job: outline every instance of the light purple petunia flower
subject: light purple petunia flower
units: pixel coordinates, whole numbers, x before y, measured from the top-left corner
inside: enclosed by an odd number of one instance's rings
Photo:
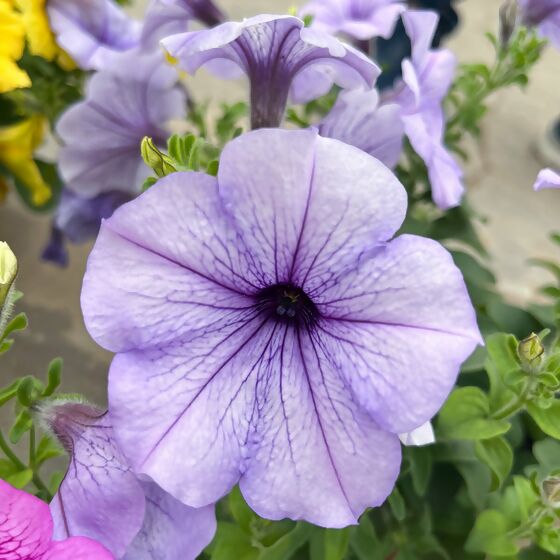
[[[86,198],[92,198],[103,193],[120,191],[132,194],[138,194],[145,178],[149,175],[150,171],[141,158],[140,145],[144,136],[152,137],[157,144],[164,144],[170,132],[164,127],[169,120],[184,118],[186,99],[184,91],[176,85],[177,75],[174,69],[164,64],[161,53],[145,56],[130,52],[121,59],[122,67],[120,73],[108,70],[95,74],[88,85],[86,99],[70,108],[57,123],[57,131],[65,144],[61,151],[59,164],[61,175],[69,189]]]
[[[131,19],[111,0],[49,0],[46,5],[51,27],[55,34],[57,42],[63,49],[67,51],[80,67],[87,70],[93,69],[98,70],[103,69],[122,53],[138,47],[140,43],[141,23]]]
[[[518,0],[521,13],[522,22],[529,27],[536,27],[541,35],[547,38],[553,43],[556,48],[560,49],[560,0]]]
[[[399,17],[406,8],[405,2],[398,0],[312,0],[299,11],[304,16],[309,15],[313,16],[312,26],[331,33],[342,33],[360,41],[367,40],[377,37],[389,38],[392,34]]]
[[[542,189],[551,188],[560,188],[560,173],[557,172],[551,169],[543,169],[538,175],[537,179],[534,185],[534,189],[537,191]]]
[[[17,490],[4,481],[0,479],[0,559],[8,560],[114,560],[113,556],[105,547],[89,538],[83,537],[74,537],[63,540],[53,541],[53,521],[50,514],[48,505],[41,500],[21,490]]]
[[[462,170],[444,145],[445,121],[442,104],[452,82],[456,66],[455,56],[449,50],[434,50],[430,49],[439,18],[434,12],[424,11],[408,11],[402,15],[406,31],[412,43],[412,58],[402,61],[403,81],[390,100],[401,105],[403,122],[406,134],[413,147],[426,163],[434,202],[442,209],[447,209],[460,204],[464,191]]]
[[[54,401],[43,405],[41,412],[42,419],[58,438],[71,456],[70,465],[58,492],[51,503],[51,510],[54,522],[54,536],[58,539],[74,536],[90,537],[103,544],[118,558],[125,560],[173,560],[180,558],[187,560],[194,559],[212,539],[216,529],[216,522],[213,505],[198,510],[185,506],[170,496],[149,480],[140,480],[134,473],[115,443],[109,415],[90,405],[80,403]]]
[[[365,508],[383,503],[399,475],[400,449],[398,434],[419,428],[438,411],[455,382],[461,364],[480,341],[475,315],[460,272],[447,251],[435,241],[408,235],[389,241],[402,224],[408,201],[403,187],[385,165],[358,149],[335,140],[322,138],[313,130],[262,129],[240,136],[224,148],[217,179],[201,173],[174,173],[105,220],[89,261],[82,294],[82,306],[88,331],[104,347],[117,353],[110,370],[109,403],[117,440],[134,467],[181,501],[197,508],[215,502],[238,483],[249,505],[262,517],[303,519],[329,528],[355,523]]]
[[[363,54],[326,33],[304,27],[303,21],[296,17],[288,16],[260,15],[240,22],[227,22],[213,29],[176,35],[165,39],[161,42],[171,55],[179,59],[180,66],[191,74],[204,65],[223,77],[236,77],[244,73],[250,78],[252,128],[275,127],[280,125],[290,93],[294,102],[302,103],[324,95],[336,83],[344,88],[362,86],[372,87],[379,73],[378,67]],[[318,66],[322,70],[320,79],[314,79]]]
[[[359,148],[383,162],[388,167],[393,168],[397,165],[402,153],[404,134],[404,128],[401,117],[401,107],[395,103],[380,104],[378,91],[374,90],[355,89],[341,92],[334,107],[319,125],[319,132],[323,136],[337,139]]]

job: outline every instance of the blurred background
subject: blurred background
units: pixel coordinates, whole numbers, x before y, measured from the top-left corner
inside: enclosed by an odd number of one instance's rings
[[[560,111],[560,54],[549,48],[533,73],[529,87],[524,92],[513,88],[493,98],[491,111],[484,122],[482,138],[467,169],[467,182],[470,203],[485,220],[480,226],[480,234],[489,251],[500,289],[514,302],[526,302],[536,298],[537,288],[547,280],[546,273],[527,265],[528,258],[554,256],[554,247],[547,239],[550,232],[560,228],[560,195],[552,191],[535,194],[531,187],[542,165],[535,154],[535,145]],[[8,242],[18,257],[20,266],[18,288],[26,294],[19,308],[28,313],[30,328],[19,336],[14,348],[2,358],[0,385],[17,375],[33,374],[42,376],[49,361],[57,355],[65,360],[64,391],[75,391],[85,394],[92,401],[102,404],[106,401],[106,376],[111,357],[90,339],[83,324],[79,300],[82,279],[91,245],[70,246],[70,266],[63,270],[40,260],[40,255],[49,235],[50,217],[31,214],[12,192],[5,205],[0,207],[0,239]],[[461,24],[445,44],[454,51],[462,62],[489,61],[493,52],[484,35],[485,31],[497,31],[500,0],[462,0],[457,3]],[[210,98],[215,105],[224,100],[232,101],[246,98],[246,84],[242,81],[227,86],[202,72],[194,78],[188,78],[189,86],[196,99]],[[294,4],[294,0],[218,0],[218,4],[234,19],[265,12],[284,13]],[[128,11],[138,17],[142,17],[145,1],[137,0]],[[42,153],[53,157],[52,149],[47,146]]]

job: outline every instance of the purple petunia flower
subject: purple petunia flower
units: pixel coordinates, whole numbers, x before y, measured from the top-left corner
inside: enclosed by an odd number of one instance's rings
[[[281,123],[290,92],[295,103],[307,102],[328,92],[334,83],[346,88],[362,85],[372,87],[379,73],[377,66],[362,53],[325,33],[304,27],[303,20],[290,16],[261,15],[238,22],[227,22],[213,29],[176,35],[164,39],[162,43],[172,56],[178,58],[181,67],[192,74],[202,66],[207,66],[223,77],[233,77],[245,73],[250,78],[252,128],[277,127]],[[320,79],[314,79],[318,66],[322,70]]]
[[[63,49],[67,51],[80,67],[87,70],[92,69],[99,70],[104,68],[122,53],[138,47],[140,43],[141,26],[140,22],[132,20],[111,0],[49,0],[46,5],[51,26],[56,36],[57,42]]]
[[[80,403],[55,401],[42,406],[41,415],[45,423],[56,435],[71,457],[69,468],[56,496],[51,503],[55,538],[78,536],[90,537],[103,544],[118,558],[125,560],[173,560],[180,558],[187,560],[194,559],[212,539],[216,528],[216,522],[213,505],[198,510],[185,506],[167,494],[151,481],[138,479],[115,443],[109,415],[90,405]]]
[[[113,555],[100,544],[86,537],[74,537],[63,540],[53,541],[53,521],[50,514],[48,505],[41,500],[21,490],[17,490],[4,481],[0,479],[0,559],[5,560],[78,560],[114,560]]]
[[[380,104],[378,91],[374,90],[355,89],[341,92],[334,107],[319,125],[319,132],[323,136],[337,139],[359,148],[383,162],[388,167],[393,168],[397,165],[402,153],[404,134],[404,128],[401,117],[401,108],[397,103]]]
[[[542,189],[551,188],[560,188],[560,173],[557,172],[551,169],[544,169],[539,173],[536,181],[533,188],[537,191]]]
[[[521,13],[522,22],[529,27],[536,27],[541,35],[547,38],[553,43],[555,47],[560,49],[560,0],[518,0]]]
[[[197,508],[214,502],[238,483],[249,505],[262,517],[303,519],[322,526],[340,527],[355,523],[365,508],[383,503],[399,473],[400,449],[398,434],[419,428],[438,411],[455,382],[461,364],[481,339],[465,284],[449,253],[435,241],[406,235],[390,241],[406,215],[407,197],[403,187],[384,165],[358,149],[335,140],[321,138],[314,130],[263,129],[241,136],[224,148],[217,179],[201,173],[174,173],[105,220],[89,260],[82,293],[82,306],[88,331],[104,347],[117,353],[110,370],[109,390],[110,410],[117,440],[136,471],[148,476],[178,500]]]
[[[390,38],[401,13],[405,11],[407,5],[400,0],[312,0],[301,9],[300,13],[304,16],[309,15],[313,16],[313,26],[330,33],[342,33],[360,41],[367,40],[376,37]]]
[[[164,144],[170,132],[163,127],[169,120],[184,117],[186,102],[185,92],[176,85],[177,75],[173,68],[167,66],[163,63],[161,53],[145,56],[133,52],[122,57],[122,70],[118,73],[108,70],[95,74],[89,83],[86,99],[70,108],[57,123],[57,131],[64,143],[60,156],[60,172],[68,188],[84,198],[93,198],[103,193],[124,192],[137,195],[150,171],[141,158],[140,145],[144,136],[151,136],[157,144]]]
[[[457,61],[449,50],[430,50],[438,19],[437,13],[426,11],[408,11],[402,16],[406,31],[412,43],[412,58],[402,61],[403,82],[390,100],[401,105],[403,122],[406,135],[415,150],[422,158],[426,164],[431,185],[433,201],[442,209],[447,209],[460,204],[464,191],[462,170],[444,145],[445,122],[442,104],[452,82]]]

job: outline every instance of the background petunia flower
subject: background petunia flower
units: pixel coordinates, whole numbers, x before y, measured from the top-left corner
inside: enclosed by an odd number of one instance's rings
[[[529,27],[536,27],[541,35],[549,39],[556,48],[560,49],[560,0],[518,0],[520,9],[522,22]]]
[[[181,68],[192,74],[201,67],[207,66],[223,77],[235,77],[244,72],[250,79],[251,115],[252,129],[280,126],[290,92],[295,103],[306,102],[326,94],[335,82],[343,88],[362,86],[372,87],[379,73],[377,66],[363,54],[326,33],[304,27],[303,21],[296,17],[288,16],[260,15],[240,22],[228,22],[212,29],[176,35],[164,39],[162,43],[169,53],[178,59]],[[314,71],[321,67],[321,79],[317,79]],[[297,85],[305,82],[305,87]]]
[[[407,198],[403,187],[385,166],[364,152],[338,141],[319,137],[316,132],[267,129],[251,132],[229,143],[222,153],[218,178],[198,173],[176,173],[165,178],[104,222],[89,261],[81,296],[86,328],[101,345],[117,354],[111,366],[109,386],[110,410],[117,440],[133,466],[182,502],[198,507],[213,503],[238,483],[249,505],[262,517],[303,519],[330,528],[355,523],[365,508],[383,503],[399,473],[400,449],[398,434],[419,428],[437,412],[453,386],[461,364],[480,340],[475,315],[461,275],[448,252],[435,242],[410,235],[390,241],[405,217]]]
[[[86,537],[74,537],[64,540],[52,541],[53,524],[48,505],[41,500],[25,492],[14,488],[0,479],[0,559],[9,560],[114,560],[113,555],[102,545]]]
[[[42,406],[41,418],[55,434],[72,457],[68,470],[58,492],[51,503],[55,537],[82,536],[90,537],[106,546],[116,557],[126,560],[173,560],[178,559],[193,560],[212,539],[216,528],[216,523],[213,506],[195,510],[182,504],[164,492],[151,481],[138,479],[115,443],[109,415],[90,405],[80,403],[55,401]]]
[[[358,88],[340,92],[334,107],[319,125],[319,132],[323,136],[337,139],[359,148],[378,159],[391,168],[395,168],[402,154],[404,135],[404,128],[401,117],[401,107],[395,103],[380,104],[379,95],[375,89],[367,90]]]
[[[402,62],[403,82],[388,100],[401,105],[403,122],[406,135],[415,150],[426,164],[431,185],[433,201],[442,209],[447,209],[460,204],[464,191],[462,170],[444,145],[445,119],[442,104],[452,82],[456,66],[455,56],[448,50],[434,50],[430,48],[439,18],[435,12],[425,11],[408,11],[402,15],[405,28],[412,44],[412,57]]]
[[[551,169],[544,169],[539,172],[537,179],[534,185],[534,189],[538,191],[539,190],[547,188],[560,188],[560,173],[557,172]]]
[[[312,0],[300,10],[301,16],[313,15],[312,26],[331,33],[342,33],[360,41],[367,40],[377,37],[389,38],[392,34],[399,17],[406,8],[406,3],[399,0]]]
[[[56,36],[57,44],[66,51],[82,69],[88,70],[92,69],[99,70],[106,68],[120,53],[139,47],[142,23],[130,19],[112,0],[49,0],[47,9],[51,27]]]
[[[60,172],[68,188],[83,197],[92,198],[101,194],[118,191],[137,194],[150,171],[143,163],[140,152],[140,145],[144,136],[151,136],[157,144],[164,144],[169,133],[165,126],[170,120],[184,118],[186,103],[186,93],[176,84],[177,75],[173,68],[166,66],[163,62],[161,53],[143,56],[131,52],[121,60],[123,66],[120,72],[108,70],[95,74],[89,83],[85,100],[71,107],[61,118],[56,128],[64,144],[60,154]]]

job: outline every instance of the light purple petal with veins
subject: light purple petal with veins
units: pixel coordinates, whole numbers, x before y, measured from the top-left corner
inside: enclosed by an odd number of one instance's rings
[[[381,70],[363,54],[326,33],[306,28],[300,19],[290,16],[261,15],[238,22],[227,22],[213,29],[181,34],[164,39],[162,43],[171,55],[178,58],[180,67],[193,74],[201,67],[210,65],[216,71],[216,61],[222,62],[218,67],[223,77],[230,77],[230,65],[238,66],[249,78],[251,89],[252,128],[278,127],[282,119],[287,101],[295,79],[304,75],[309,76],[309,71],[314,67],[329,68],[327,85],[324,79],[317,83],[316,90],[308,84],[304,96],[306,101],[321,96],[335,83],[345,88],[360,86],[372,87]],[[291,91],[296,100],[301,101],[303,96],[299,95],[300,86]],[[223,62],[227,62],[227,73],[223,69]]]
[[[551,188],[560,188],[560,173],[557,172],[551,169],[545,169],[539,172],[537,179],[534,185],[534,189],[537,191],[542,189]]]
[[[391,103],[383,105],[379,104],[379,93],[375,90],[356,89],[341,92],[334,107],[319,125],[319,131],[322,136],[336,139],[356,147],[375,157],[389,167],[394,168],[401,157],[404,137],[404,128],[401,118],[401,110],[399,104]]]
[[[111,63],[118,54],[138,47],[140,42],[141,24],[131,19],[111,0],[49,0],[47,7],[50,23],[59,45],[66,50],[82,69],[89,70],[101,70]]]
[[[434,242],[408,236],[389,243],[406,214],[406,193],[387,167],[362,151],[311,131],[259,130],[232,141],[223,150],[218,178],[192,173],[177,173],[165,178],[141,196],[118,210],[104,223],[89,262],[81,299],[88,330],[102,345],[118,352],[110,371],[109,394],[116,437],[135,469],[151,478],[177,499],[194,507],[205,506],[225,495],[237,482],[250,505],[264,517],[303,519],[332,528],[354,523],[366,507],[382,503],[397,477],[400,459],[398,433],[418,428],[440,408],[461,364],[480,339],[473,310],[462,279],[446,251]]]

